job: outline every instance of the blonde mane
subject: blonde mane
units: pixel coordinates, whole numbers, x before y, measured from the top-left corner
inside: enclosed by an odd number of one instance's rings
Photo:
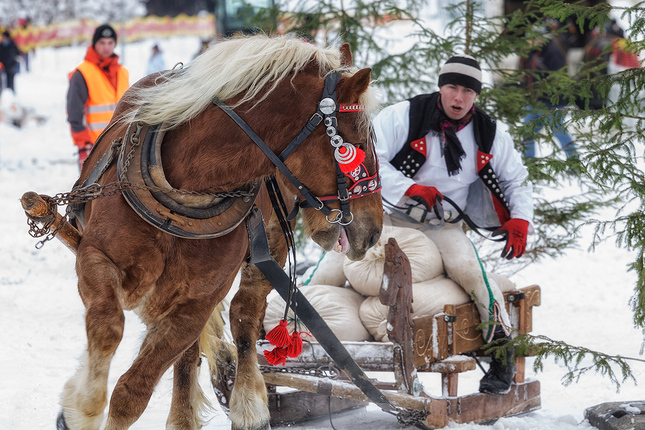
[[[338,49],[321,48],[288,36],[269,37],[263,34],[236,38],[217,43],[180,70],[171,72],[157,85],[153,87],[133,89],[128,93],[126,102],[143,107],[138,111],[133,111],[123,119],[129,122],[136,120],[151,124],[159,124],[165,121],[165,126],[170,129],[195,117],[211,103],[214,96],[226,101],[237,96],[242,96],[234,107],[245,102],[258,98],[258,102],[264,100],[288,75],[297,73],[313,60],[318,64],[322,77],[327,71],[341,68],[340,53]]]

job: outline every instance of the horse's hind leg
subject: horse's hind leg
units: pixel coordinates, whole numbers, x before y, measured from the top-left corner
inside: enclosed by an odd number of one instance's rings
[[[242,271],[240,287],[231,302],[230,316],[231,330],[237,349],[237,362],[235,383],[231,394],[229,418],[232,420],[232,430],[261,430],[270,428],[270,416],[267,404],[267,396],[266,385],[258,367],[256,343],[261,330],[267,304],[266,298],[272,287],[256,266],[247,265]],[[272,254],[281,266],[286,262],[287,247],[276,219],[272,217],[267,230]]]
[[[167,421],[166,430],[198,430],[206,424],[202,417],[204,413],[211,409],[209,403],[201,389],[198,382],[199,372],[200,354],[199,341],[197,341],[187,350],[183,354],[174,364],[173,391],[170,415]]]
[[[86,309],[86,329],[88,345],[75,374],[65,385],[61,398],[62,409],[58,422],[58,429],[83,429],[93,430],[99,428],[107,401],[107,380],[111,360],[122,338],[125,318],[114,291],[120,284],[119,271],[104,254],[93,248],[87,248],[79,254],[77,261],[77,272],[79,280],[79,291]]]
[[[148,404],[155,387],[165,371],[191,347],[196,343],[217,299],[216,294],[212,296],[184,299],[174,309],[153,325],[148,325],[148,332],[143,342],[137,357],[128,371],[120,377],[112,393],[107,421],[104,430],[126,430],[141,416]],[[192,359],[196,364],[196,359],[193,350],[187,357],[185,363],[189,363]]]

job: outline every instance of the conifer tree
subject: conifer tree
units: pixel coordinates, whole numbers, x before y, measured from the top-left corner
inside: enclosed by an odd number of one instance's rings
[[[486,75],[492,77],[478,98],[478,105],[507,126],[520,152],[526,139],[535,138],[545,153],[539,158],[525,160],[534,186],[536,233],[530,243],[524,263],[546,258],[560,258],[567,249],[574,247],[591,248],[603,240],[615,240],[620,247],[636,251],[636,259],[627,267],[638,274],[631,305],[635,327],[645,328],[645,187],[643,131],[645,82],[641,67],[612,74],[598,73],[605,65],[597,60],[579,63],[574,70],[565,69],[549,73],[548,78],[525,84],[532,72],[521,67],[521,60],[527,57],[533,46],[529,41],[542,41],[551,36],[544,31],[547,18],[564,24],[562,31],[573,29],[586,39],[595,27],[603,34],[611,13],[630,21],[630,34],[621,44],[625,52],[644,52],[645,10],[638,5],[630,8],[615,8],[604,2],[591,6],[567,3],[560,0],[529,0],[521,8],[507,15],[485,13],[484,2],[465,0],[439,12],[445,17],[440,26],[430,17],[421,18],[420,12],[429,8],[423,0],[313,0],[286,7],[280,4],[269,15],[286,29],[324,44],[350,43],[356,67],[372,67],[374,80],[382,92],[384,106],[420,93],[435,91],[439,68],[453,53],[471,54],[479,60]],[[612,381],[620,383],[608,366],[613,362],[620,367],[624,380],[632,376],[623,358],[595,352],[542,337],[519,336],[515,342],[518,350],[538,352],[537,367],[541,366],[541,359],[550,354],[570,367],[569,382],[590,369],[608,375]],[[545,125],[543,134],[534,135],[532,124],[522,124],[528,106],[537,107],[538,96],[543,94],[564,97],[570,105],[563,112],[548,111],[542,119]],[[566,160],[554,139],[554,114],[566,115],[566,126],[577,142],[579,157]],[[480,241],[487,261],[493,270],[512,271],[520,268],[499,265],[499,245],[492,246]],[[578,229],[589,226],[595,229],[593,243],[581,243],[577,236]],[[607,102],[599,109],[589,109],[593,96]],[[585,369],[580,363],[589,354],[594,364]],[[401,44],[399,35],[410,34]],[[616,47],[610,43],[607,53]]]

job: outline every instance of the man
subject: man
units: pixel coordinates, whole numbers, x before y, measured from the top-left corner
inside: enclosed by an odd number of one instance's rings
[[[510,320],[505,308],[502,293],[492,279],[487,277],[474,247],[464,232],[462,222],[456,220],[457,208],[442,200],[446,198],[465,211],[478,226],[502,226],[493,234],[504,235],[506,240],[502,256],[510,259],[523,255],[533,215],[532,186],[525,183],[528,173],[507,132],[497,129],[495,120],[473,105],[481,89],[481,70],[477,61],[470,56],[460,55],[450,58],[441,69],[439,77],[439,92],[421,95],[385,108],[374,120],[384,201],[398,208],[385,215],[385,223],[419,229],[435,242],[441,254],[446,274],[475,299],[482,322],[491,322],[482,329],[485,342],[501,339],[510,339]],[[509,392],[515,370],[514,359],[510,353],[504,358],[493,359],[489,370],[480,382],[480,392],[502,394]],[[440,217],[446,221],[441,226]]]
[[[75,70],[70,73],[70,83],[67,95],[67,119],[70,124],[74,143],[78,148],[79,164],[81,168],[97,138],[109,122],[120,98],[129,86],[129,74],[126,68],[118,63],[119,58],[114,52],[117,40],[116,31],[110,26],[105,24],[98,27],[94,33],[91,46],[87,50],[85,59]]]
[[[549,34],[548,40],[536,43],[534,50],[530,52],[525,64],[525,69],[535,71],[534,75],[530,73],[527,78],[527,85],[529,89],[535,85],[536,80],[545,80],[553,73],[564,69],[567,65],[567,51],[566,34],[558,33],[560,27],[559,23],[553,20],[549,20],[547,30]],[[545,94],[538,97],[540,105],[536,110],[529,106],[527,114],[522,121],[526,124],[533,123],[533,133],[537,134],[544,126],[543,117],[547,112],[553,112],[555,121],[553,130],[553,134],[559,142],[567,159],[578,160],[577,149],[572,137],[568,132],[565,122],[566,113],[562,110],[567,107],[567,101],[561,97],[555,104],[551,99],[551,94]],[[524,152],[525,158],[535,158],[535,140],[527,139],[524,143]]]
[[[11,90],[15,93],[14,79],[19,70],[20,65],[19,60],[21,55],[21,51],[14,42],[7,30],[4,30],[0,38],[0,63],[2,63],[2,67],[0,67],[0,73],[3,68],[6,78],[6,88]],[[0,75],[0,92],[2,89],[2,80]]]

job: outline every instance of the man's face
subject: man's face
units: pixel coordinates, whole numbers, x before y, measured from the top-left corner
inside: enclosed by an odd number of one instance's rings
[[[478,94],[473,90],[463,86],[451,84],[447,84],[440,87],[441,103],[446,115],[453,120],[460,120],[470,111],[476,99]]]
[[[106,58],[110,57],[113,55],[116,44],[115,40],[111,38],[100,38],[94,46],[96,53],[100,56]]]

